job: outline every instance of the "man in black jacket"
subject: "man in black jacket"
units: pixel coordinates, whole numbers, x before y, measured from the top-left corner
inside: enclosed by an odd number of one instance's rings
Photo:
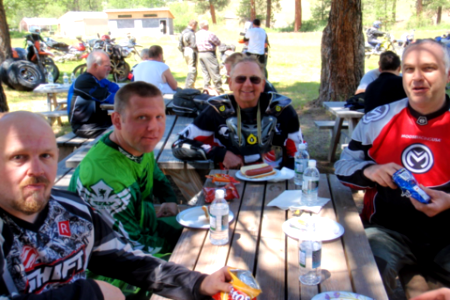
[[[378,78],[368,85],[365,94],[365,113],[370,111],[379,106],[393,102],[407,97],[403,87],[402,78],[399,74],[400,72],[400,59],[398,55],[391,51],[386,51],[380,55],[379,66],[380,74]]]
[[[191,20],[188,25],[183,31],[180,36],[180,47],[188,67],[188,72],[185,84],[185,88],[195,88],[195,83],[197,75],[197,65],[198,57],[196,41],[195,35],[195,31],[197,27],[197,20]]]
[[[55,299],[78,300],[123,300],[124,296],[119,289],[103,281],[87,279],[84,271],[88,268],[102,275],[116,278],[172,299],[187,300],[206,299],[220,291],[230,291],[232,285],[227,283],[230,279],[224,268],[208,276],[162,260],[132,248],[127,242],[116,234],[110,226],[89,206],[73,193],[52,189],[53,183],[57,173],[58,151],[53,131],[43,118],[30,112],[13,112],[0,117],[0,187],[0,298],[38,300]]]
[[[101,104],[105,103],[114,104],[114,95],[119,89],[118,85],[106,79],[111,69],[110,60],[108,54],[103,51],[94,51],[87,57],[87,71],[77,78],[69,90],[68,99],[69,119],[74,133],[79,136],[88,138],[92,138],[97,136],[112,125],[110,116],[107,111],[100,108]]]

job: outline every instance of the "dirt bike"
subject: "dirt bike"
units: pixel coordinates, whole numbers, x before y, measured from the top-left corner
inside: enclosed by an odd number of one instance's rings
[[[97,39],[92,43],[93,47],[93,50],[99,49],[104,51],[109,55],[111,64],[111,70],[110,74],[112,74],[114,82],[122,82],[127,80],[131,69],[129,65],[125,60],[124,52],[122,51],[122,47],[114,44],[114,39],[109,40],[105,40]],[[87,68],[87,64],[83,64],[78,66],[74,69],[72,73],[77,77],[86,72]]]
[[[87,42],[83,41],[81,37],[77,37],[78,43],[70,46],[65,43],[58,42],[48,37],[45,42],[48,49],[53,50],[55,54],[55,61],[60,62],[71,61],[75,61],[80,60],[84,58],[83,56],[86,52],[88,48],[86,47]]]
[[[56,82],[59,77],[60,72],[58,68],[51,57],[55,56],[50,52],[42,50],[40,40],[34,38],[32,34],[26,36],[26,44],[28,48],[27,60],[33,63],[38,66],[39,70],[47,77],[48,72],[52,72],[54,82]]]
[[[371,55],[379,55],[384,52],[389,50],[397,53],[397,50],[395,46],[396,41],[393,36],[389,33],[385,33],[382,37],[379,38],[381,41],[380,45],[377,49],[373,46],[367,42],[365,44],[365,58],[368,58],[367,59],[371,57]]]
[[[139,51],[135,48],[138,47],[143,47],[140,45],[136,44],[136,39],[133,37],[132,37],[128,39],[128,41],[121,42],[119,45],[122,47],[123,56],[126,58],[131,58],[132,55],[134,59],[136,61],[140,61],[141,59],[141,57]]]

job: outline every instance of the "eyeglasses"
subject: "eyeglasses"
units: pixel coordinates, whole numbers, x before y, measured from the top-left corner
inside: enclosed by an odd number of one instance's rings
[[[251,83],[257,85],[255,84],[260,84],[262,80],[260,77],[254,76],[246,77],[248,76],[236,76],[234,79],[235,83],[240,84],[245,83],[249,78]]]

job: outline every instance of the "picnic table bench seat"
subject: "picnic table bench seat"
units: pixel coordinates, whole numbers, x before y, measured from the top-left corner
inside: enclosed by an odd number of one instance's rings
[[[61,160],[65,158],[70,154],[85,144],[90,142],[94,140],[94,138],[85,138],[77,136],[73,132],[69,132],[69,133],[59,137],[56,139],[57,145],[59,149],[59,159]]]
[[[319,128],[320,129],[326,129],[333,130],[333,129],[335,125],[335,121],[333,120],[317,120],[319,121],[314,121],[315,126]],[[344,121],[342,125],[342,129],[348,129],[348,122],[346,121]]]

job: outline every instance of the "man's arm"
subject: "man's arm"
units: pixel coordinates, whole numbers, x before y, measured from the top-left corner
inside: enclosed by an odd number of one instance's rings
[[[213,274],[208,276],[195,271],[191,271],[182,266],[167,262],[144,253],[139,250],[134,250],[119,237],[112,230],[102,219],[97,213],[92,212],[93,221],[95,230],[95,243],[90,261],[88,267],[94,273],[122,280],[132,285],[140,287],[147,290],[152,290],[157,294],[171,299],[188,300],[204,299],[204,295],[211,295],[219,291],[229,291],[231,285],[225,282],[231,279],[226,277],[224,270],[222,269]]]
[[[416,297],[409,299],[412,300],[450,300],[450,289],[448,288],[441,288],[436,290],[430,291]]]
[[[118,84],[111,84],[111,82],[106,79],[100,81],[96,79],[93,75],[89,74],[84,74],[75,81],[74,88],[74,93],[76,96],[80,96],[85,99],[93,100],[99,102],[111,101],[111,97],[113,99],[115,92],[111,94],[110,89],[113,90],[118,89]]]
[[[220,46],[221,43],[219,39],[215,34],[211,33],[210,38],[210,40],[209,40],[212,44],[216,46]]]
[[[167,70],[163,72],[163,75],[165,80],[168,84],[172,90],[176,90],[177,88],[177,82],[172,74],[170,70],[170,68],[167,69]]]
[[[172,188],[171,184],[165,175],[155,163],[155,165],[153,175],[153,192],[154,196],[158,198],[161,203],[166,202],[171,203],[175,203],[177,202],[177,198],[175,193]]]

